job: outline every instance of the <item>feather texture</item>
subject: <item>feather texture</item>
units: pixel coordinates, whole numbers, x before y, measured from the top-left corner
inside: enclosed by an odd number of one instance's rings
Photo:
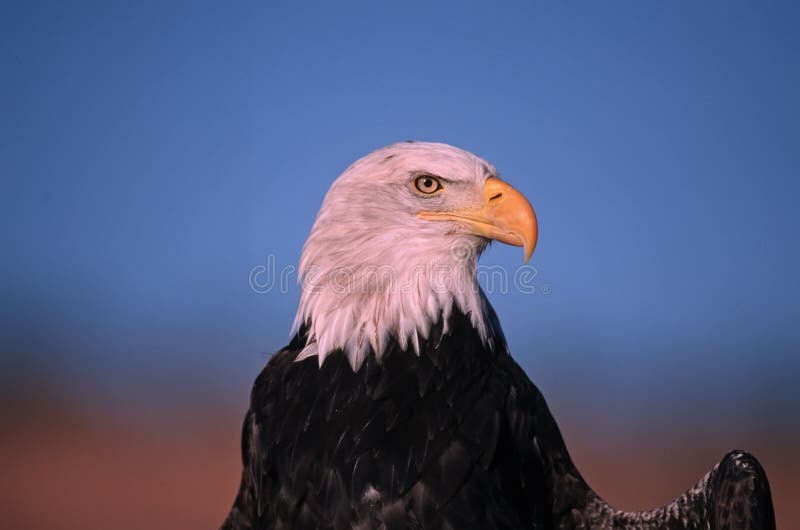
[[[314,359],[294,361],[306,342],[303,329],[287,347],[273,357],[256,381],[243,431],[243,475],[238,495],[223,530],[322,529],[519,529],[595,528],[600,529],[774,529],[774,517],[767,478],[757,461],[745,452],[732,452],[692,489],[668,505],[653,511],[631,513],[614,510],[590,489],[572,463],[557,426],[540,393],[507,352],[498,327],[496,348],[484,346],[469,317],[455,310],[446,326],[437,323],[421,346],[421,355],[390,340],[380,363],[370,355],[355,373],[342,350],[329,354],[320,368]],[[498,326],[492,312],[489,320]]]

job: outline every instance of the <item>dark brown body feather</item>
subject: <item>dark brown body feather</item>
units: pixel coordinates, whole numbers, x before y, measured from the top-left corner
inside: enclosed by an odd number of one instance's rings
[[[304,343],[302,331],[286,348],[274,356],[256,380],[242,435],[243,473],[240,490],[222,529],[424,529],[689,528],[774,530],[774,518],[767,479],[757,461],[747,453],[732,452],[694,488],[669,505],[651,512],[626,513],[613,510],[588,487],[570,460],[557,426],[538,390],[508,354],[497,324],[496,348],[485,348],[465,315],[454,314],[444,334],[438,325],[417,355],[391,344],[380,363],[371,355],[355,374],[341,351],[330,355],[319,369],[316,357],[294,362]]]

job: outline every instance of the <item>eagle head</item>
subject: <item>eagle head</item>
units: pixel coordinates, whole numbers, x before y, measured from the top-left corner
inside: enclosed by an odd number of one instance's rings
[[[529,201],[499,177],[494,167],[474,154],[443,143],[405,142],[381,148],[355,162],[337,178],[326,195],[302,253],[299,269],[302,291],[294,329],[306,325],[306,343],[297,360],[317,355],[320,365],[331,352],[343,349],[355,371],[372,351],[379,360],[390,337],[402,348],[412,347],[418,354],[420,341],[427,338],[432,326],[441,320],[445,326],[454,308],[468,316],[484,342],[492,345],[495,332],[487,321],[488,304],[475,278],[478,257],[492,239],[524,248],[525,262],[531,257],[537,240],[537,221]]]

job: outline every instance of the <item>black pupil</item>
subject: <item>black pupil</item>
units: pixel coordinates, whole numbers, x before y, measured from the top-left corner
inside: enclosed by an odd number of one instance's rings
[[[423,181],[423,187],[426,188],[432,188],[434,184],[433,180],[430,178],[425,178]]]

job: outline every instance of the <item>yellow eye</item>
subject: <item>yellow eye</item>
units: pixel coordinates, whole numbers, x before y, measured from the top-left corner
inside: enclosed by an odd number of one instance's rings
[[[423,175],[416,178],[414,182],[415,188],[420,192],[424,194],[432,194],[442,189],[443,188],[438,178],[431,176],[427,175]]]

